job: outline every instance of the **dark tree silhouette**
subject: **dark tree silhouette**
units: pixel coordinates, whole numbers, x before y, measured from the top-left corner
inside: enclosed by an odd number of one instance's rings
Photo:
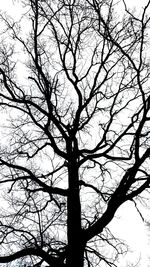
[[[109,230],[108,225],[114,217],[117,210],[124,202],[131,201],[137,202],[141,200],[143,191],[149,192],[150,178],[149,164],[150,150],[150,132],[149,128],[150,114],[150,93],[149,82],[150,70],[148,49],[149,49],[149,13],[150,0],[139,13],[131,12],[126,5],[125,1],[101,0],[22,0],[23,11],[18,22],[1,12],[0,81],[0,107],[3,120],[3,128],[1,128],[0,173],[1,190],[5,193],[1,194],[0,236],[0,263],[9,265],[14,262],[20,266],[42,266],[46,264],[52,267],[77,267],[116,266],[116,257],[123,252],[123,245],[118,243],[116,239]]]

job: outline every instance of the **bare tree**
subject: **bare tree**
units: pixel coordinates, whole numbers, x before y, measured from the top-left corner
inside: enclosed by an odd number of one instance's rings
[[[149,145],[150,97],[149,81],[150,71],[148,51],[149,45],[149,13],[150,1],[146,4],[141,13],[130,12],[124,0],[119,3],[112,0],[54,0],[27,0],[22,3],[24,12],[18,23],[1,12],[1,22],[3,26],[1,32],[0,65],[0,108],[6,119],[1,132],[0,169],[0,185],[5,194],[0,195],[4,198],[5,210],[1,208],[0,231],[0,263],[7,264],[14,262],[20,266],[43,266],[47,264],[52,267],[115,266],[118,255],[123,253],[123,245],[113,236],[108,227],[118,208],[127,201],[141,202],[143,190],[149,192],[150,178],[149,165],[150,149]],[[124,15],[119,15],[119,8],[124,9]]]

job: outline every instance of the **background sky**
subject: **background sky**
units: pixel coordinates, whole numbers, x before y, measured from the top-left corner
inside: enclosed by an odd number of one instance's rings
[[[120,264],[118,266],[126,267],[133,266],[126,263],[137,263],[141,256],[141,260],[139,266],[146,267],[150,267],[149,261],[150,255],[149,249],[150,245],[150,230],[143,221],[140,215],[136,210],[134,203],[128,202],[123,205],[119,209],[116,214],[116,218],[110,223],[110,228],[116,236],[121,238],[125,240],[129,247],[129,251],[128,255],[123,257]],[[9,14],[16,18],[20,16],[21,8],[18,9],[18,5],[19,1],[6,0],[4,1],[0,1],[0,9],[5,11]],[[143,5],[148,2],[145,0],[125,0],[127,6],[131,8],[135,6],[138,12]],[[150,221],[150,210],[142,209],[142,213],[145,218]]]

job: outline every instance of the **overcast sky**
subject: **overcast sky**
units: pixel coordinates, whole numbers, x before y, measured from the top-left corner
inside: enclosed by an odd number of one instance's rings
[[[150,236],[149,238],[150,233],[147,229],[140,216],[136,210],[133,203],[126,203],[119,209],[116,215],[116,219],[114,219],[110,225],[114,232],[120,237],[127,240],[127,242],[129,245],[131,251],[128,255],[128,258],[124,258],[121,263],[121,267],[127,267],[126,262],[130,260],[135,262],[133,263],[137,262],[140,255],[141,253],[141,264],[138,266],[146,267],[150,266],[149,263],[148,256],[150,257],[149,247],[150,245]],[[21,11],[21,9],[16,9],[16,4],[14,5],[12,0],[1,0],[0,3],[0,9],[3,10],[7,11],[10,15],[17,17]],[[129,7],[133,7],[135,5],[137,10],[139,10],[141,6],[145,6],[143,5],[148,2],[145,0],[126,0],[126,2]],[[145,214],[145,212],[143,209],[143,213]],[[18,2],[20,1],[15,1]]]

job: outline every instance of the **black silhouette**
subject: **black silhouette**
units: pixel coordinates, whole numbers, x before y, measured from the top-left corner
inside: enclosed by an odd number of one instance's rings
[[[5,266],[11,262],[15,266],[85,267],[108,266],[117,266],[116,258],[124,252],[124,247],[110,231],[108,224],[113,218],[118,208],[127,201],[132,201],[137,204],[142,198],[144,189],[148,192],[150,183],[149,159],[150,155],[149,126],[150,119],[149,104],[149,80],[150,72],[148,51],[149,47],[149,18],[146,13],[150,5],[150,0],[139,14],[129,11],[124,1],[117,4],[112,1],[84,0],[70,0],[52,1],[28,0],[23,3],[23,15],[18,22],[1,12],[0,79],[1,83],[0,96],[0,105],[2,117],[0,161],[0,182],[3,201],[1,206],[0,221],[0,263]],[[125,16],[119,13],[121,6]]]

